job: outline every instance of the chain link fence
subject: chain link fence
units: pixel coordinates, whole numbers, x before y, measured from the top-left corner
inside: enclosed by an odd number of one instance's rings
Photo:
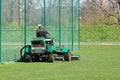
[[[28,45],[32,39],[36,37],[36,32],[37,26],[38,24],[42,24],[47,30],[50,34],[50,36],[54,38],[57,46],[60,46],[64,44],[64,45],[68,47],[72,50],[75,50],[80,48],[80,0],[0,0],[1,7],[0,12],[0,26],[1,29],[0,36],[1,34],[0,39],[1,40],[0,47],[0,62],[6,62],[15,61],[19,59],[19,52],[21,48],[25,45]]]

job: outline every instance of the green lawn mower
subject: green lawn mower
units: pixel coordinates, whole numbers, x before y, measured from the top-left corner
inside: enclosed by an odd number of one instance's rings
[[[77,56],[72,54],[71,52],[68,48],[64,47],[65,46],[59,47],[55,46],[54,41],[54,39],[52,38],[48,38],[48,39],[41,37],[39,38],[35,38],[35,39],[31,41],[31,45],[27,45],[23,47],[20,51],[20,61],[25,62],[37,62],[41,61],[50,62],[54,62],[56,60],[68,61],[75,60],[80,60],[80,56],[78,54]]]

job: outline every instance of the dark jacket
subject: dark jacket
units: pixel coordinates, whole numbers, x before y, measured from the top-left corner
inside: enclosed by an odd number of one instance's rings
[[[45,30],[47,29],[42,28],[38,28],[36,31],[36,37],[42,37],[47,38],[47,34],[50,34]]]

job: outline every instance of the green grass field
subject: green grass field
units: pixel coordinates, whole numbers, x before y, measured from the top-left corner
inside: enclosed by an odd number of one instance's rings
[[[42,62],[32,63],[15,63],[1,64],[0,67],[0,80],[119,80],[120,78],[120,46],[118,45],[105,46],[101,45],[82,45],[80,51],[75,51],[75,53],[77,53],[81,55],[81,60],[79,61],[64,62],[46,63]]]

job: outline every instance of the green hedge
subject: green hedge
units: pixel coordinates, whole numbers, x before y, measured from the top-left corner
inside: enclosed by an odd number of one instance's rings
[[[118,25],[112,25],[108,26],[104,25],[96,25],[98,26],[90,25],[86,26],[85,24],[85,26],[81,26],[80,29],[80,41],[83,42],[119,42],[120,40],[120,26]],[[21,27],[2,27],[2,42],[19,42],[24,41],[23,37],[24,35],[24,31],[23,29],[25,28]],[[67,42],[71,41],[71,28],[67,27],[62,27],[62,40],[65,42]],[[32,38],[36,37],[35,36],[35,32],[37,27],[35,26],[31,26],[27,27],[27,29],[29,31],[25,31],[27,32],[27,41],[30,42]],[[55,37],[57,41],[59,36],[59,31],[57,27],[54,27],[54,29],[51,25],[50,28],[48,25],[47,29],[50,34],[50,36],[54,37],[54,39]],[[74,41],[77,42],[78,40],[78,34],[77,27],[75,31]],[[68,40],[69,38],[69,41]]]
[[[80,35],[81,33],[81,41],[90,42],[119,42],[120,40],[120,26],[118,25],[112,25],[108,26],[104,25],[98,25],[96,26],[81,26]]]

